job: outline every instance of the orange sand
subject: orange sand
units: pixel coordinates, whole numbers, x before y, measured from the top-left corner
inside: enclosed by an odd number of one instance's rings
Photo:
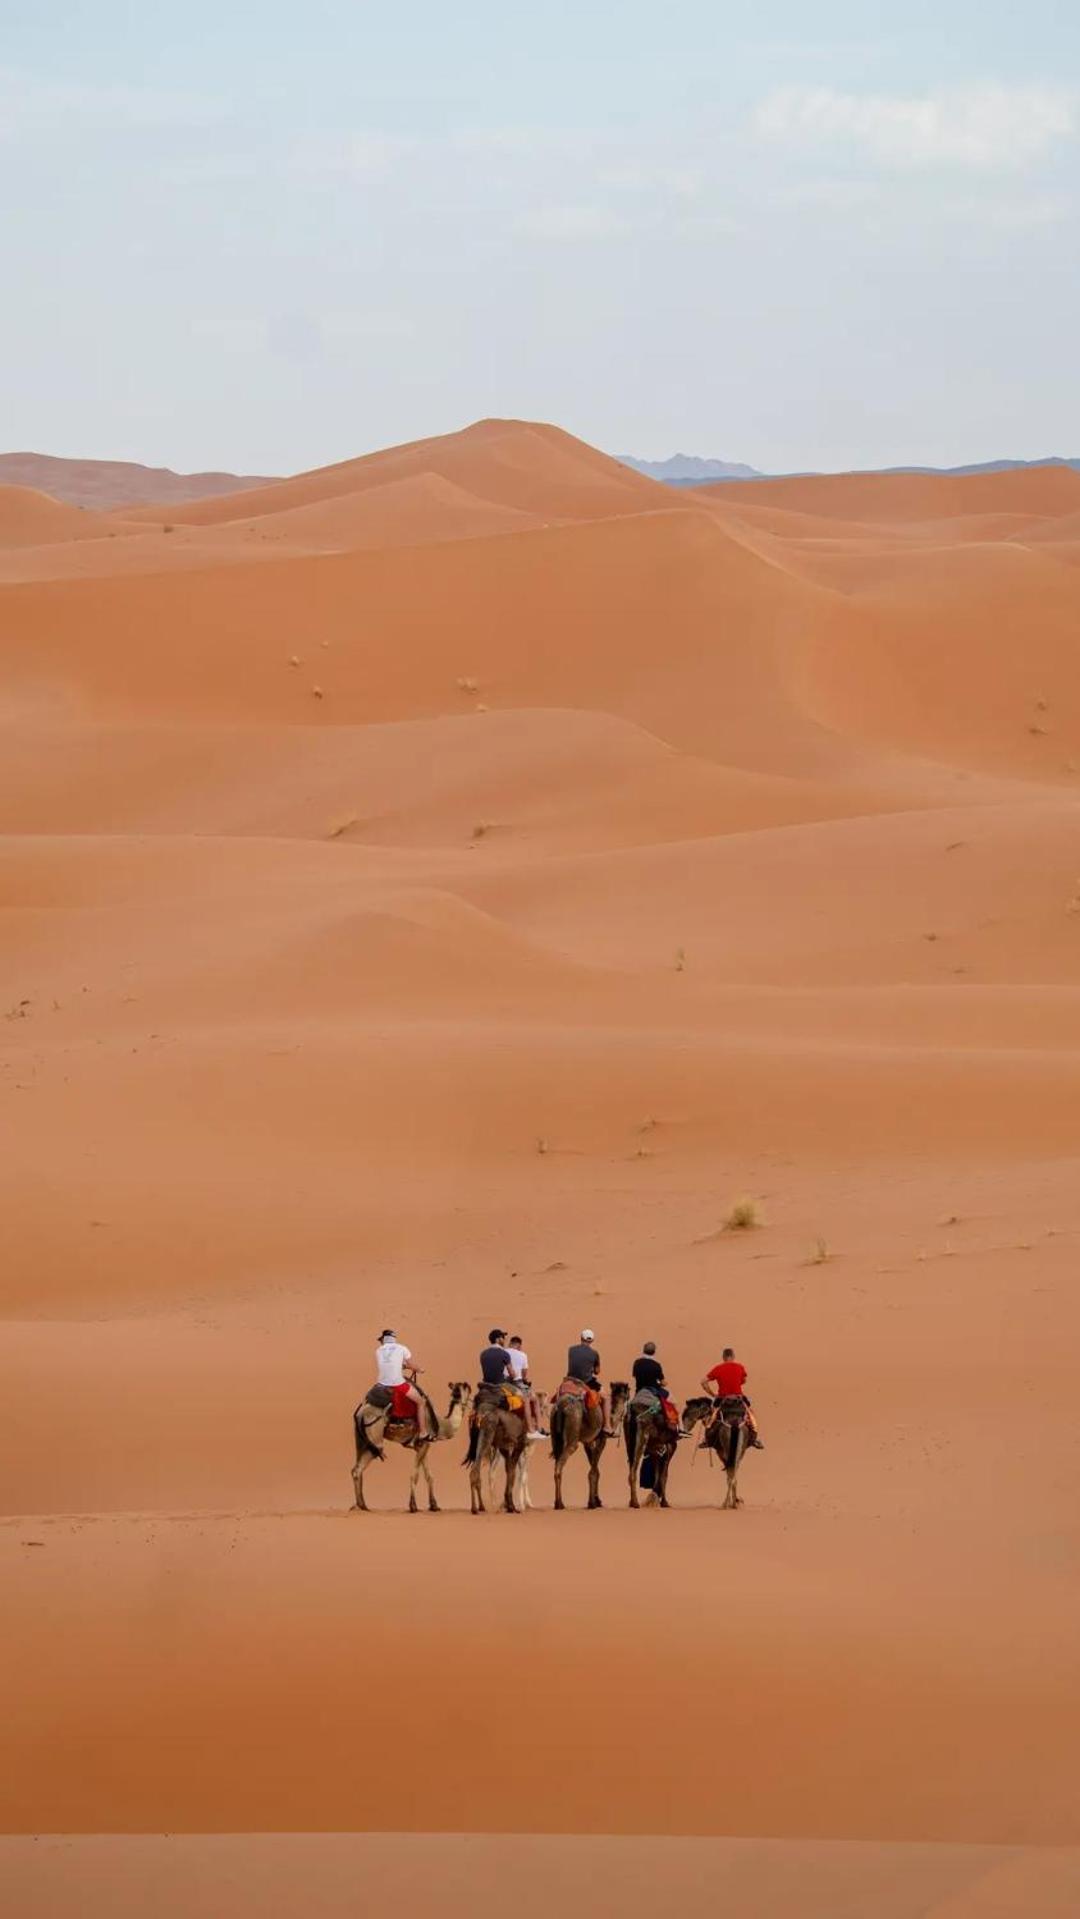
[[[1051,469],[962,480],[867,475],[666,492],[550,426],[496,422],[228,497],[98,516],[10,488],[0,490],[0,926],[4,988],[0,1389],[14,1440],[2,1457],[3,1827],[12,1833],[247,1835],[224,1840],[7,1842],[0,1863],[21,1912],[162,1910],[229,1911],[339,1911],[395,1833],[594,1835],[529,1841],[528,1894],[546,1912],[581,1845],[614,1913],[641,1887],[734,1877],[745,1914],[1062,1915],[1076,1906],[1079,1697],[1075,1393],[1080,891],[1080,477]],[[432,1456],[444,1516],[405,1516],[403,1456],[368,1475],[375,1514],[350,1514],[350,1418],[383,1323],[405,1333],[441,1402],[494,1322],[520,1327],[542,1384],[555,1382],[565,1341],[590,1322],[613,1375],[653,1336],[682,1396],[730,1340],[747,1362],[769,1449],[745,1467],[746,1510],[720,1515],[715,1474],[688,1449],[674,1465],[671,1514],[625,1512],[625,1471],[609,1453],[603,1514],[551,1514],[549,1464],[533,1460],[533,1513],[470,1519],[458,1441]],[[406,1848],[416,1898],[473,1907],[447,1837]],[[741,1193],[758,1199],[759,1231],[718,1230]],[[509,1719],[491,1710],[490,1675],[512,1685]]]

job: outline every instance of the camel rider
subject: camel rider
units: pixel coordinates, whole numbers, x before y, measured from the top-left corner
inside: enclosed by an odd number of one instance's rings
[[[747,1374],[746,1368],[737,1360],[733,1349],[729,1347],[723,1349],[722,1361],[707,1373],[702,1382],[703,1390],[718,1402],[706,1426],[706,1437],[719,1416],[719,1402],[726,1398],[740,1399],[746,1410],[746,1422],[750,1433],[749,1444],[758,1449],[764,1449],[758,1434],[756,1419],[749,1399],[744,1390]]]
[[[506,1335],[501,1326],[493,1326],[487,1337],[487,1342],[480,1356],[480,1388],[498,1386],[503,1388],[503,1405],[509,1410],[518,1410],[518,1405],[512,1405],[506,1395],[511,1395],[520,1405],[528,1439],[539,1439],[540,1435],[535,1428],[535,1420],[529,1424],[528,1398],[518,1385],[506,1346]]]
[[[583,1329],[579,1342],[569,1346],[566,1377],[580,1382],[599,1395],[602,1430],[607,1439],[616,1437],[611,1425],[610,1400],[600,1378],[600,1357],[594,1346],[595,1334],[591,1329]]]
[[[421,1370],[406,1345],[398,1341],[393,1329],[383,1329],[375,1354],[378,1383],[393,1394],[392,1417],[416,1420],[417,1436],[405,1442],[405,1446],[415,1448],[437,1437],[427,1402],[417,1387],[416,1376]]]
[[[540,1427],[539,1410],[530,1374],[528,1355],[524,1352],[521,1335],[512,1335],[509,1340],[508,1355],[510,1362],[515,1390],[523,1397],[527,1434],[530,1440],[549,1436]]]
[[[669,1428],[676,1437],[683,1436],[677,1409],[667,1386],[662,1365],[656,1357],[656,1344],[652,1341],[645,1341],[640,1357],[634,1361],[632,1371],[636,1392],[653,1394],[659,1401]]]

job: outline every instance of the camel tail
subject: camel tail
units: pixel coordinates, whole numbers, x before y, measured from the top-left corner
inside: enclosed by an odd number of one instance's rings
[[[557,1404],[552,1410],[550,1430],[551,1436],[551,1456],[556,1461],[561,1458],[564,1448],[564,1416]]]
[[[374,1444],[369,1436],[363,1420],[363,1402],[354,1409],[353,1419],[357,1461],[365,1454],[372,1454],[380,1459],[384,1459],[385,1455],[381,1447]]]
[[[480,1434],[479,1422],[470,1423],[469,1440],[466,1454],[462,1462],[463,1465],[470,1465],[475,1462],[479,1446]]]

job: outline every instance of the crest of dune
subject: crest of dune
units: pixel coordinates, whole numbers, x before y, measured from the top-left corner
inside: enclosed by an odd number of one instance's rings
[[[270,1911],[300,1909],[323,1869],[285,1834],[354,1835],[357,1884],[387,1870],[377,1834],[402,1833],[410,1899],[443,1899],[461,1833],[517,1888],[556,1835],[576,1835],[574,1899],[597,1873],[626,1901],[769,1883],[779,1912],[873,1911],[1008,1912],[1016,1884],[1075,1885],[1075,1564],[1076,1116],[1080,1099],[1080,476],[1060,467],[971,476],[851,475],[667,490],[545,423],[496,420],[238,492],[92,513],[18,486],[0,488],[0,1071],[10,1124],[1,1164],[4,1595],[24,1655],[5,1680],[4,1802],[14,1831],[191,1835],[172,1889],[157,1890],[147,1837],[122,1842],[145,1905],[203,1897],[211,1833],[239,1834]],[[609,1380],[653,1337],[681,1400],[731,1342],[747,1363],[768,1446],[745,1467],[746,1512],[719,1514],[714,1474],[684,1446],[672,1471],[673,1513],[626,1513],[622,1455],[605,1457],[603,1514],[550,1513],[549,1463],[533,1460],[534,1513],[472,1520],[457,1446],[437,1448],[441,1517],[406,1517],[402,1458],[367,1475],[373,1513],[349,1517],[350,1411],[370,1382],[374,1333],[395,1324],[418,1353],[440,1413],[493,1323],[520,1330],[545,1389],[582,1324],[594,1325]],[[507,1674],[525,1789],[504,1804],[475,1757],[490,1750],[487,1674]],[[415,1727],[423,1774],[408,1797],[393,1739]],[[716,1731],[728,1724],[740,1755],[717,1788]],[[730,1205],[747,1194],[760,1229],[723,1233]],[[567,1674],[588,1687],[587,1726],[567,1711]],[[77,1865],[58,1849],[48,1868],[61,1895]],[[77,1857],[80,1886],[104,1869],[92,1847]]]

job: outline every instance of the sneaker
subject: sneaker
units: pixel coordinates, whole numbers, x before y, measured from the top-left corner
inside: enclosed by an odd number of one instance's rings
[[[527,1442],[534,1442],[543,1440],[547,1436],[538,1430],[528,1433],[526,1436]]]
[[[749,1442],[752,1449],[765,1450],[764,1445],[760,1438],[755,1437]]]

